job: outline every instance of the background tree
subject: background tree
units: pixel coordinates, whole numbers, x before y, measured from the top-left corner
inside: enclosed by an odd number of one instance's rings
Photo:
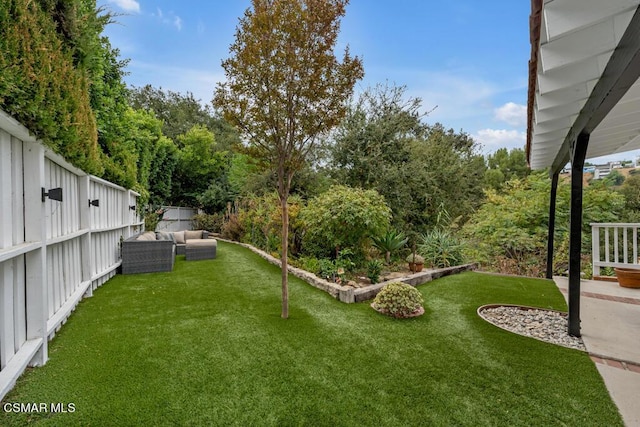
[[[346,185],[364,188],[375,188],[382,192],[382,186],[388,185],[388,175],[397,175],[397,169],[402,167],[411,159],[410,144],[413,140],[421,138],[425,135],[427,127],[420,121],[423,116],[420,112],[421,100],[417,98],[405,99],[406,86],[400,87],[380,84],[374,87],[366,89],[349,109],[346,115],[335,132],[331,163],[335,178]]]
[[[153,180],[154,186],[150,188],[154,205],[165,204],[182,205],[202,208],[208,213],[215,213],[224,210],[228,201],[233,201],[240,190],[229,182],[230,172],[235,155],[234,149],[241,144],[237,130],[222,118],[215,115],[210,107],[195,99],[192,93],[183,94],[146,85],[142,87],[133,87],[128,92],[128,99],[133,107],[153,113],[162,122],[162,132],[175,144],[176,150],[165,144],[163,149],[158,154],[163,156],[167,161],[165,170],[157,170],[165,181]],[[198,155],[210,156],[199,161]]]
[[[365,91],[351,108],[334,134],[334,142],[329,163],[332,176],[339,182],[349,186],[375,190],[382,194],[393,211],[394,227],[408,231],[424,231],[434,225],[440,205],[448,210],[454,218],[467,215],[480,204],[482,197],[482,178],[484,171],[484,159],[476,153],[477,145],[467,134],[445,129],[441,124],[429,125],[422,122],[420,98],[405,98],[405,88],[386,85],[379,85]]]
[[[155,152],[155,156],[152,159],[149,176],[149,204],[153,207],[165,205],[170,203],[172,196],[172,189],[173,177],[177,162],[177,148],[173,141],[166,136],[158,140]]]
[[[214,134],[203,125],[196,125],[184,134],[178,136],[178,146],[182,147],[177,154],[177,164],[173,180],[173,200],[175,204],[197,207],[200,203],[199,198],[219,179],[223,176],[225,171],[229,168],[227,156],[228,152],[218,150]],[[212,198],[211,193],[206,200]],[[226,199],[222,204],[226,204]]]
[[[506,148],[500,148],[494,153],[487,156],[487,169],[485,175],[485,183],[487,188],[498,190],[503,186],[505,182],[515,179],[523,178],[529,175],[530,171],[526,162],[526,155],[523,149],[518,148],[514,148],[510,150]]]
[[[626,177],[622,174],[616,169],[613,169],[608,175],[604,177],[603,181],[607,186],[612,187],[618,187],[622,185],[625,181]]]
[[[238,132],[225,120],[216,116],[209,105],[204,105],[189,92],[183,94],[160,88],[156,88],[150,85],[146,85],[142,87],[131,87],[128,92],[128,98],[131,106],[137,109],[151,110],[163,123],[162,129],[164,134],[179,145],[178,136],[186,133],[196,125],[204,126],[215,135],[216,144],[226,150],[240,143]]]
[[[403,197],[408,198],[403,216],[406,223],[413,224],[418,231],[425,231],[437,225],[440,212],[446,211],[451,222],[463,224],[468,218],[483,202],[482,182],[485,169],[483,157],[477,153],[478,145],[469,135],[463,132],[456,132],[452,129],[447,129],[442,125],[438,123],[428,127],[425,138],[414,141],[411,146],[411,161],[407,164],[404,184],[398,183],[405,193]],[[389,204],[396,203],[384,193]]]
[[[340,26],[340,19],[345,13],[346,0],[252,0],[252,9],[247,9],[236,30],[236,41],[230,46],[231,57],[221,63],[228,81],[217,86],[213,103],[224,112],[224,117],[247,137],[252,155],[275,169],[282,212],[282,318],[288,318],[288,280],[287,276],[288,236],[288,215],[287,202],[294,174],[304,166],[308,153],[312,151],[318,137],[335,126],[346,112],[345,100],[351,95],[355,82],[364,75],[360,58],[352,57],[346,48],[341,64],[334,53]]]
[[[631,175],[623,183],[619,191],[625,197],[625,222],[637,222],[640,218],[640,175]]]

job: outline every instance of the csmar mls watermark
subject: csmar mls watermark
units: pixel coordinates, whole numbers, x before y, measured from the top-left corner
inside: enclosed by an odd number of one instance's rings
[[[24,403],[12,402],[2,403],[2,411],[9,413],[72,413],[76,411],[76,407],[75,403],[62,403],[60,402],[56,403],[34,402]]]

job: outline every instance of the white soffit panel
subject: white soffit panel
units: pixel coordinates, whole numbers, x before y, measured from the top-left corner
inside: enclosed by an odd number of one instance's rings
[[[640,149],[640,116],[640,83],[636,82],[627,92],[624,96],[592,133],[590,139],[589,146],[587,152],[587,158],[591,158],[615,153],[619,153],[636,149]]]
[[[554,0],[545,2],[543,13],[546,31],[547,40],[557,38],[563,35],[589,26],[595,23],[636,8],[638,4],[637,0]]]
[[[568,133],[601,76],[635,12],[640,0],[545,0],[542,11],[540,45],[538,52],[538,64],[531,130],[530,162],[532,169],[545,169],[553,163]],[[640,86],[637,91],[630,90],[591,135],[587,157],[594,157],[613,153],[621,147],[630,145],[635,138],[635,126],[632,122],[640,123],[640,102],[632,100],[640,97]]]

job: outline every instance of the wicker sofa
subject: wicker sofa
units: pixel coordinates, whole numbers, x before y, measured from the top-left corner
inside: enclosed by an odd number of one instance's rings
[[[176,246],[173,240],[157,240],[154,232],[147,232],[130,237],[122,242],[122,274],[129,274],[155,272],[163,272],[172,271],[174,267]]]
[[[209,232],[205,230],[187,230],[185,231],[172,232],[166,233],[160,232],[156,233],[160,235],[166,234],[170,234],[175,242],[176,244],[176,255],[186,255],[186,244],[187,240],[198,239],[208,239]]]
[[[131,237],[122,242],[122,274],[129,274],[155,272],[167,272],[173,270],[176,255],[185,255],[188,240],[196,243],[190,255],[186,259],[199,259],[210,258],[215,255],[215,241],[206,242],[214,245],[214,247],[209,249],[201,248],[196,242],[200,239],[208,239],[208,231],[200,230],[174,232],[144,232]]]

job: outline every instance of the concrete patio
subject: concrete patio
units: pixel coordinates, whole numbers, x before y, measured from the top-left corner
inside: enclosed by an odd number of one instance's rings
[[[637,401],[640,394],[640,289],[622,288],[615,282],[581,280],[581,305],[580,310],[582,337],[586,347],[603,379],[613,400],[617,404],[626,426],[640,427],[640,406]],[[558,276],[553,279],[563,295],[567,298],[568,278]]]

